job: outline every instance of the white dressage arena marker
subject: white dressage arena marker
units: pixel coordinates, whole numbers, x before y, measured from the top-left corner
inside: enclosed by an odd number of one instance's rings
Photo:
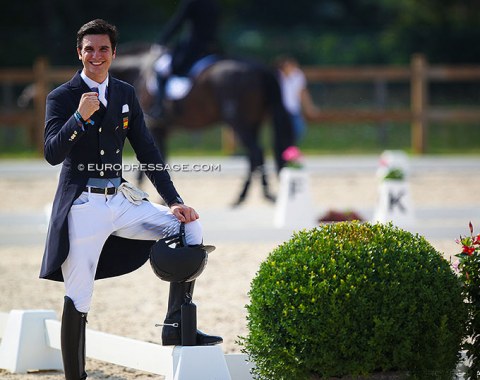
[[[374,218],[374,221],[382,223],[390,222],[399,227],[410,227],[414,225],[415,219],[414,220],[413,205],[410,193],[409,185],[406,181],[392,180],[383,180],[379,187],[379,198],[377,207]]]
[[[382,223],[391,222],[397,226],[407,228],[415,225],[414,209],[408,179],[409,174],[408,157],[403,151],[385,151],[380,158],[380,164],[377,172],[380,182],[378,200],[373,220]],[[401,175],[401,178],[388,178],[389,172],[393,177]]]
[[[285,227],[300,228],[310,228],[317,225],[315,218],[315,209],[310,191],[310,187],[308,174],[306,170],[286,167],[280,171],[280,184],[278,196],[275,207],[274,223],[275,227],[281,228]]]

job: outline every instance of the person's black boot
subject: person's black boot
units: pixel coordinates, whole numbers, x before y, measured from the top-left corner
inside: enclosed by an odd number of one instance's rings
[[[190,297],[193,295],[194,281],[190,282],[180,283],[171,282],[169,295],[168,308],[162,331],[162,345],[166,346],[177,345],[182,345],[181,328],[181,307],[185,300],[185,295],[189,293]],[[222,338],[218,336],[210,336],[198,330],[196,332],[196,345],[198,346],[219,344],[223,342]]]
[[[85,371],[85,332],[87,320],[87,313],[84,313],[77,311],[72,300],[67,296],[65,296],[61,327],[61,347],[65,376],[65,380],[83,380],[87,378],[87,374]]]

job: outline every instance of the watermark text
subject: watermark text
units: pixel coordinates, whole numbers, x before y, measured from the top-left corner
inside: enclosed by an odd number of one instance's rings
[[[131,163],[127,164],[123,163],[90,163],[86,164],[79,164],[77,167],[79,171],[95,172],[106,171],[126,172],[139,171],[145,172],[152,171],[190,172],[221,172],[221,164],[205,163],[199,163],[191,164],[187,163],[177,164],[173,163],[157,164]]]

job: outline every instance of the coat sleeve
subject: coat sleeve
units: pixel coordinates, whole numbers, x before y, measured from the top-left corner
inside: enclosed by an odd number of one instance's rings
[[[74,97],[66,90],[57,88],[48,95],[46,105],[46,115],[44,137],[44,155],[46,160],[52,165],[56,165],[62,163],[78,140],[85,134],[85,130],[83,126],[78,124],[73,115],[78,104],[75,104]]]
[[[153,166],[157,169],[153,170],[147,170],[145,173],[161,196],[169,206],[175,203],[182,201],[166,169],[161,169],[165,167],[165,163],[160,151],[157,147],[150,132],[146,126],[143,114],[137,98],[134,91],[132,91],[131,105],[132,103],[131,124],[127,136],[135,152],[137,158],[140,163]]]

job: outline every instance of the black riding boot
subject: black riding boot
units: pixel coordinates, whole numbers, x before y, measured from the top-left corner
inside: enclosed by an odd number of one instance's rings
[[[188,294],[193,295],[194,281],[181,283],[170,282],[170,294],[169,295],[168,308],[162,331],[162,343],[164,346],[181,345],[181,307],[185,300],[185,295]],[[222,343],[223,339],[218,336],[213,336],[207,335],[198,330],[197,329],[196,340],[196,345],[200,346],[207,345],[213,345]]]
[[[61,347],[65,376],[65,380],[82,380],[87,378],[87,375],[85,371],[85,333],[87,318],[87,313],[82,313],[76,310],[73,302],[69,297],[65,296],[64,308],[63,311],[61,329]]]
[[[147,111],[148,116],[155,120],[162,119],[164,115],[164,109],[163,104],[165,97],[167,77],[165,77],[157,73],[157,92],[154,97],[153,103]]]

